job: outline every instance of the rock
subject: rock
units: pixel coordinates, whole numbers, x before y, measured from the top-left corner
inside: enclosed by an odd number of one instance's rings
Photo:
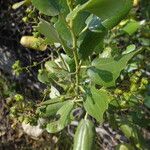
[[[44,129],[41,128],[41,127],[45,121],[44,119],[40,118],[38,121],[38,125],[36,126],[32,126],[28,123],[27,125],[24,121],[22,124],[22,127],[25,133],[32,137],[32,138],[36,139],[41,136],[44,130]]]

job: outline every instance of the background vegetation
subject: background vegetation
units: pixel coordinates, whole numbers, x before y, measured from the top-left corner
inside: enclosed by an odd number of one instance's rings
[[[43,37],[35,28],[39,21],[38,15],[46,20],[50,20],[51,18],[39,13],[32,5],[28,4],[22,6],[14,10],[12,7],[15,2],[10,0],[5,1],[1,0],[0,5],[1,3],[0,16],[0,101],[0,149],[26,149],[61,149],[68,150],[72,146],[73,138],[79,118],[84,114],[81,109],[77,109],[77,120],[60,132],[55,134],[50,134],[45,131],[39,138],[33,138],[23,132],[22,125],[22,121],[33,125],[37,124],[38,117],[36,113],[37,105],[43,101],[49,99],[49,94],[52,90],[46,80],[48,78],[42,72],[46,61],[55,59],[58,55],[54,46],[47,47],[46,51],[35,51],[40,48],[33,45],[21,45],[20,40],[22,36],[30,35],[35,37]],[[108,33],[104,40],[103,51],[99,57],[105,57],[114,56],[118,54],[131,52],[138,49],[142,49],[143,51],[131,60],[128,65],[117,80],[116,87],[109,89],[109,91],[113,97],[108,109],[104,115],[104,121],[102,125],[89,117],[94,123],[96,127],[96,143],[97,149],[121,149],[120,144],[129,149],[149,149],[150,135],[149,129],[150,125],[150,87],[149,83],[150,75],[150,63],[149,59],[150,55],[150,21],[150,4],[149,0],[136,0],[134,6],[126,18]],[[62,87],[55,84],[58,89],[62,91]],[[51,21],[55,21],[55,17]]]

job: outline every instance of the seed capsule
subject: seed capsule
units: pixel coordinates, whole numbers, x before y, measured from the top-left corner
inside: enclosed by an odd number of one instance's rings
[[[35,49],[33,50],[45,51],[47,47],[47,45],[45,45],[44,40],[41,38],[36,38],[32,36],[23,36],[21,39],[20,43],[25,47],[28,48]]]

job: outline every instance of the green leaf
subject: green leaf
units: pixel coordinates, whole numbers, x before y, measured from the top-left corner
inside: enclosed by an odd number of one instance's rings
[[[68,28],[67,24],[63,18],[64,17],[59,17],[58,21],[55,23],[55,27],[57,31],[61,37],[67,44],[69,46],[73,45],[72,44],[72,39],[70,31]]]
[[[59,72],[61,69],[55,62],[50,60],[51,61],[47,61],[45,64],[45,67],[48,72],[53,73],[59,73]]]
[[[83,9],[84,10],[89,11],[99,17],[103,20],[103,23],[102,23],[106,28],[110,29],[112,28],[120,22],[128,13],[132,6],[132,0],[98,0],[100,1],[94,0],[89,0],[85,5]]]
[[[46,37],[46,43],[52,45],[50,44],[58,43],[62,44],[63,47],[65,52],[70,56],[72,56],[72,52],[68,46],[66,42],[63,38],[64,38],[64,36],[62,37],[60,36],[64,33],[63,32],[62,30],[63,28],[64,31],[64,27],[63,26],[61,30],[61,28],[59,28],[60,26],[60,24],[56,26],[59,32],[57,32],[57,31],[52,24],[47,22],[42,19],[39,20],[41,20],[37,27],[37,30]]]
[[[46,130],[50,133],[55,133],[61,131],[63,129],[70,123],[71,119],[71,112],[73,108],[74,104],[74,103],[73,101],[69,101],[61,107],[58,111],[56,115],[60,116],[60,118],[56,121],[52,122],[48,124],[47,123]]]
[[[81,32],[86,26],[86,23],[85,22],[87,18],[89,15],[89,13],[87,12],[82,12],[74,19],[73,24],[73,29],[77,37]]]
[[[74,20],[78,15],[79,14],[83,11],[87,11],[97,16],[102,19],[103,23],[102,21],[103,26],[107,28],[107,29],[111,29],[121,21],[128,13],[132,6],[132,0],[89,0],[89,1],[82,5],[76,7],[67,17],[67,21],[72,20]]]
[[[61,102],[62,101],[62,97],[58,97],[56,98],[52,98],[54,99],[47,100],[41,103],[40,102],[40,106],[47,105],[49,105]]]
[[[87,72],[91,80],[96,84],[107,87],[115,86],[115,82],[116,80],[119,76],[122,70],[125,69],[128,62],[134,55],[140,51],[139,49],[138,51],[134,51],[125,55],[122,55],[121,58],[118,59],[114,58],[99,58],[95,59],[92,63],[92,67],[89,68]]]
[[[128,0],[97,0],[99,1],[95,0],[89,0],[85,5],[83,9],[84,10],[89,11],[97,16],[98,16],[103,20],[110,18],[115,15],[119,15],[116,13],[119,13],[121,9],[122,10],[124,8],[125,4],[129,2]]]
[[[85,36],[85,37],[82,42],[79,48],[79,54],[81,58],[85,60],[86,58],[87,60],[89,55],[90,56],[93,52],[97,45],[103,40],[105,33],[100,33],[92,32],[89,30],[88,30]]]
[[[134,20],[130,20],[127,24],[126,26],[125,24],[125,26],[122,30],[129,34],[130,35],[134,34],[139,28],[140,26],[139,22],[138,22]]]
[[[75,72],[75,63],[74,59],[70,58],[68,55],[62,54],[61,55],[63,58],[68,68],[69,72]]]
[[[41,117],[50,117],[56,115],[57,111],[65,104],[68,102],[66,101],[62,102],[58,102],[53,104],[45,105],[38,107],[36,111],[39,115]]]
[[[102,90],[98,90],[94,87],[91,87],[90,91],[87,93],[87,97],[84,103],[84,107],[85,109],[88,113],[90,115],[95,118],[98,122],[102,123],[103,119],[103,115],[106,110],[107,110],[109,101],[109,96],[107,92],[108,91]]]
[[[69,102],[67,101],[63,101],[65,102],[60,102],[49,105],[46,107],[45,116],[49,117],[50,116],[56,115],[57,111],[64,105]]]
[[[94,148],[94,144],[95,130],[94,124],[90,121],[88,120],[84,120],[82,119],[79,124],[77,128],[77,130],[75,134],[74,141],[74,143],[73,150],[90,150]]]
[[[79,50],[79,54],[81,58],[85,60],[86,59],[88,59],[88,55],[89,56],[95,51],[97,53],[101,51],[100,46],[103,45],[103,41],[105,36],[107,32],[106,28],[101,24],[101,22],[100,18],[96,16],[91,15],[87,18],[86,22],[88,30],[87,30],[84,38],[83,39],[83,40],[80,45]]]
[[[39,70],[38,75],[38,80],[43,83],[46,83],[50,82],[50,77],[49,79],[48,72],[47,71],[43,69],[44,70]]]
[[[125,135],[128,139],[129,139],[133,138],[135,142],[137,142],[139,137],[138,138],[138,134],[137,129],[135,125],[132,125],[128,123],[122,123],[119,128],[120,128],[120,129]]]
[[[32,0],[32,3],[34,6],[35,7],[41,12],[46,15],[51,16],[55,16],[59,14],[60,12],[59,0],[54,0],[56,1],[52,0]]]
[[[132,0],[121,0],[122,1],[122,5],[121,3],[119,8],[120,8],[118,11],[114,12],[113,16],[103,21],[103,23],[102,23],[104,27],[108,28],[106,29],[111,29],[117,25],[122,19],[124,19],[129,12],[132,7],[132,2],[133,4]],[[117,1],[118,3],[119,1],[120,0]]]
[[[68,75],[67,71],[66,71],[62,68],[60,67],[62,66],[60,66],[53,61],[48,61],[45,63],[45,67],[48,72],[52,74],[52,73],[56,75],[55,76],[59,78],[63,78],[68,77]]]
[[[101,33],[106,31],[106,29],[102,24],[102,20],[98,17],[94,15],[91,15],[87,18],[86,22],[88,29],[93,32],[97,32]]]
[[[37,30],[46,37],[46,43],[51,45],[52,44],[57,43],[61,43],[58,32],[56,30],[53,25],[42,19],[40,19],[40,22],[37,27]]]

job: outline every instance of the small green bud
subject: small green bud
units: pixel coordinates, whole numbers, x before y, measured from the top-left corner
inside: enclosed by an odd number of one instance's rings
[[[121,89],[117,89],[113,92],[117,95],[121,95],[123,93]]]
[[[32,10],[28,15],[29,18],[34,18],[34,12]]]
[[[146,85],[142,83],[141,84],[139,88],[141,90],[145,90],[146,89]]]
[[[126,101],[122,101],[121,100],[120,105],[122,108],[126,108],[127,102]]]
[[[42,74],[43,70],[41,69],[39,69],[38,72],[40,74]]]
[[[32,33],[35,38],[38,38],[40,34],[39,32],[34,32]]]
[[[16,111],[16,106],[14,106],[10,108],[10,113],[14,115],[16,114],[17,110]]]
[[[61,101],[64,101],[65,99],[65,97],[63,95],[61,98]]]
[[[11,114],[10,112],[9,117],[12,119],[16,118],[16,117],[12,112]]]
[[[28,17],[23,17],[22,20],[25,24],[26,23],[28,22]]]
[[[138,78],[139,77],[142,75],[142,72],[140,71],[136,71],[135,74]]]
[[[130,99],[131,93],[127,92],[129,93],[125,92],[124,91],[123,95],[126,101],[127,100],[128,101]]]
[[[147,78],[143,77],[141,80],[141,84],[142,83],[145,85],[149,84],[148,83],[148,82]]]
[[[138,89],[137,85],[135,84],[131,84],[130,89],[131,92],[136,92]]]
[[[18,119],[21,123],[22,122],[24,121],[24,116],[19,116]]]
[[[130,79],[131,83],[137,83],[139,79],[140,78],[136,76],[132,76]]]
[[[24,97],[22,95],[18,94],[17,93],[14,97],[15,100],[18,101],[23,101],[24,99]]]
[[[29,13],[33,10],[31,8],[27,8],[26,11],[26,13]]]
[[[30,122],[30,118],[28,117],[24,117],[23,123],[24,122],[26,124],[28,124]]]

